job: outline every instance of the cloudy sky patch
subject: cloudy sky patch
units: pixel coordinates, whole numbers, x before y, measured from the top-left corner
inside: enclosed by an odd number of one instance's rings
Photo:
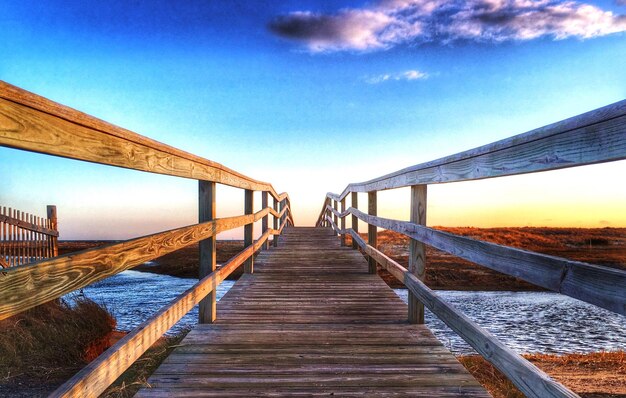
[[[277,17],[269,25],[270,30],[280,36],[300,42],[313,52],[355,51],[359,52],[389,49],[399,44],[428,43],[445,44],[460,40],[483,42],[523,41],[546,37],[558,40],[572,37],[586,39],[626,31],[626,15],[618,15],[591,4],[567,0],[384,0],[362,8],[346,8],[331,14],[316,13],[311,11],[298,11]]]

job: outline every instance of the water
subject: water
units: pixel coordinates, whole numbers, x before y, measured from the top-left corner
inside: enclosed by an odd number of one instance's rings
[[[572,298],[555,293],[541,292],[490,292],[436,291],[445,299],[481,326],[487,329],[506,345],[519,353],[548,353],[557,354],[605,351],[626,350],[626,318],[622,316]],[[476,353],[473,349],[430,312],[426,310],[425,323],[449,350],[457,354]],[[406,302],[408,295],[406,288],[393,290]]]
[[[87,297],[105,306],[113,314],[117,321],[117,330],[131,330],[196,283],[196,280],[129,270],[108,278],[84,288],[82,293]],[[185,328],[196,324],[198,317],[198,305],[191,310],[166,334],[171,335],[179,332]],[[216,300],[219,300],[230,288],[235,281],[225,280],[217,288]]]
[[[487,292],[437,291],[446,299],[480,325],[494,334],[505,344],[520,353],[538,352],[543,353],[564,353],[626,350],[626,318],[572,298],[554,293],[534,292]],[[119,330],[131,330],[194,284],[197,280],[133,271],[126,271],[87,287],[83,291],[84,295],[106,306],[116,318]],[[456,354],[474,353],[471,347],[431,313],[426,310],[426,323],[445,346]],[[169,335],[197,324],[197,305],[171,329]],[[235,281],[224,281],[217,289],[217,301],[221,298]],[[407,301],[407,289],[395,289],[396,293]]]

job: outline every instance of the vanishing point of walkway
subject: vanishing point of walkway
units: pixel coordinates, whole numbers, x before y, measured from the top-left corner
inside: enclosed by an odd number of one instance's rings
[[[286,228],[278,247],[260,253],[255,260],[255,274],[245,274],[217,304],[217,323],[197,325],[148,380],[150,387],[139,390],[138,397],[313,396],[359,396],[490,397],[485,391],[424,325],[407,324],[407,307],[379,276],[368,274],[368,263],[359,252],[348,247],[341,247],[338,239],[329,228]]]

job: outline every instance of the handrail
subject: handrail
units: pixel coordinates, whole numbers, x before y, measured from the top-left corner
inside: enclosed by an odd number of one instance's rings
[[[287,222],[286,220],[278,231],[269,229],[252,245],[247,247],[225,263],[220,268],[204,278],[174,299],[168,304],[125,336],[113,346],[52,393],[49,397],[97,397],[129,367],[162,335],[211,292],[247,259],[253,255],[271,235],[278,235]]]
[[[626,99],[613,104],[540,128],[450,156],[405,168],[361,183],[351,183],[338,195],[330,192],[326,195],[333,200],[340,201],[352,192],[367,192],[398,188],[421,184],[431,184],[482,179],[551,170],[626,159],[626,133],[623,126],[626,122]]]
[[[19,88],[0,80],[0,145],[18,149],[160,174],[215,182],[239,188],[260,191],[267,191],[278,201],[289,198],[286,193],[278,194],[271,184],[253,179],[217,163],[183,151],[119,127]]]
[[[161,336],[196,304],[200,303],[200,322],[212,322],[215,315],[215,288],[235,269],[244,263],[244,272],[253,273],[253,256],[258,250],[270,248],[265,243],[272,234],[275,247],[285,226],[294,225],[290,199],[287,193],[278,194],[271,184],[255,180],[215,162],[196,156],[129,131],[0,81],[0,146],[131,169],[199,180],[199,223],[132,239],[122,242],[6,269],[0,271],[0,319],[6,318],[153,259],[200,241],[200,281],[138,327],[58,389],[52,396],[65,397],[97,397]],[[215,183],[245,189],[245,215],[216,219],[215,214]],[[245,226],[244,239],[245,249],[215,271],[215,236],[221,232]],[[263,209],[253,213],[253,191],[262,191]],[[263,233],[256,242],[252,240],[254,222],[263,219]],[[274,217],[274,229],[268,227],[268,215]],[[274,206],[270,208],[267,198],[268,192],[274,199]]]
[[[257,221],[269,213],[269,207],[254,214],[224,218],[149,235],[117,243],[65,255],[37,262],[5,269],[0,274],[0,320],[82,288],[88,285],[159,257],[231,229],[247,225]]]
[[[429,228],[425,226],[426,198],[426,186],[431,184],[482,179],[551,170],[626,159],[626,100],[513,137],[437,160],[413,166],[361,183],[350,183],[341,194],[327,193],[316,225],[330,227],[343,238],[346,234],[352,235],[354,248],[360,247],[370,260],[380,264],[409,288],[409,321],[424,322],[410,317],[419,305],[427,307],[505,375],[527,396],[540,398],[548,396],[569,397],[577,396],[507,348],[494,337],[480,328],[459,311],[447,303],[421,281],[425,262],[423,248],[424,244],[486,267],[626,316],[626,271],[593,264],[589,264],[482,241]],[[376,215],[376,191],[411,186],[411,222],[383,218]],[[409,258],[415,270],[407,270],[376,249],[376,228],[392,230],[411,238]],[[357,209],[357,192],[369,192],[368,214]],[[355,230],[358,226],[357,219],[366,222],[369,230],[367,244]],[[345,209],[345,197],[352,193],[352,207]],[[352,228],[345,228],[345,218],[352,214]],[[342,212],[337,210],[337,202],[342,202]],[[336,226],[339,218],[343,227]]]
[[[496,337],[473,321],[439,295],[430,289],[412,273],[377,249],[365,243],[363,239],[351,229],[340,230],[328,215],[326,219],[337,233],[350,234],[367,255],[374,259],[395,277],[405,284],[407,288],[419,298],[421,302],[484,357],[491,362],[519,387],[522,392],[530,397],[579,397],[573,392],[551,378],[544,372],[499,341]]]

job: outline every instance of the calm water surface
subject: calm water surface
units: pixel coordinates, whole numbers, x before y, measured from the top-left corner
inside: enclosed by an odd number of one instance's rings
[[[83,295],[105,306],[117,319],[117,328],[121,330],[131,330],[196,283],[196,280],[129,270],[91,285],[83,289]],[[196,306],[181,319],[167,334],[174,334],[189,326],[196,325],[198,317],[198,306]],[[235,281],[225,280],[218,286],[216,298],[218,300],[227,292]]]
[[[436,291],[449,302],[462,311],[474,321],[495,335],[509,347],[520,353],[554,353],[558,354],[603,351],[626,350],[626,318],[622,316],[572,298],[555,293],[541,292],[488,292]],[[443,344],[455,353],[474,353],[473,349],[428,310],[425,314],[425,322]],[[393,289],[406,303],[408,294],[406,289]]]
[[[626,350],[626,318],[571,298],[554,293],[522,292],[483,292],[437,291],[446,299],[480,325],[494,334],[510,347],[519,352],[564,353],[621,350]],[[194,284],[196,280],[132,271],[127,271],[87,287],[83,291],[84,295],[106,306],[118,320],[118,330],[129,330],[135,327]],[[446,347],[459,354],[474,352],[465,342],[427,310],[426,323]],[[174,333],[197,323],[197,311],[197,306],[168,333]],[[218,287],[217,296],[218,301],[235,282],[225,281]],[[394,289],[405,302],[407,298],[407,289]]]

